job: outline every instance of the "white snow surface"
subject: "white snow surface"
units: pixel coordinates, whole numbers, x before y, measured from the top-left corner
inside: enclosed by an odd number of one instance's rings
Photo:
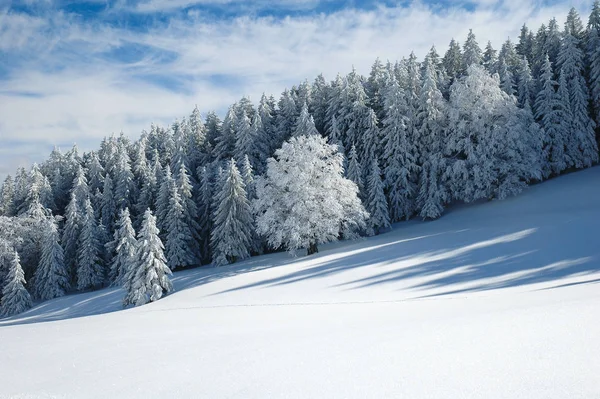
[[[157,302],[133,309],[121,310],[122,289],[110,289],[68,296],[42,303],[24,314],[0,321],[0,398],[295,398],[600,398],[600,259],[600,166],[530,187],[522,195],[502,201],[482,202],[453,208],[437,221],[400,223],[390,232],[376,237],[326,245],[316,256],[295,258],[285,253],[257,257],[226,267],[192,269],[174,274],[175,292]]]

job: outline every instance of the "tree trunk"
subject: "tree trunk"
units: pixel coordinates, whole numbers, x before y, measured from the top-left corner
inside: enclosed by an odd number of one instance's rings
[[[309,247],[307,249],[307,255],[311,255],[317,253],[318,253],[317,243],[310,243]]]

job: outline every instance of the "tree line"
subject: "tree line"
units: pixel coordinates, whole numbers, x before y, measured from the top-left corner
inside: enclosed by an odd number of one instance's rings
[[[453,39],[442,57],[433,46],[421,62],[414,54],[394,63],[376,60],[366,78],[354,70],[329,82],[321,75],[284,91],[278,100],[264,94],[256,105],[247,97],[230,106],[222,121],[214,111],[202,118],[198,109],[167,127],[153,125],[134,142],[122,134],[104,138],[98,150],[81,154],[76,146],[64,154],[56,147],[47,160],[6,178],[0,191],[0,310],[7,315],[29,308],[32,298],[43,300],[60,296],[72,290],[91,290],[110,283],[127,288],[124,304],[143,304],[171,291],[170,270],[205,264],[223,265],[267,251],[305,248],[312,254],[322,242],[382,232],[392,223],[416,217],[435,220],[450,203],[504,198],[519,193],[529,184],[597,163],[600,115],[600,2],[594,2],[586,27],[574,8],[569,12],[562,30],[554,18],[534,32],[524,25],[516,44],[507,39],[498,51],[489,43],[482,49],[471,30],[462,45]]]

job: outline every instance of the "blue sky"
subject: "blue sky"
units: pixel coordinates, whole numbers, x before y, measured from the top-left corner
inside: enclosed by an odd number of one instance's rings
[[[284,88],[323,73],[326,79],[333,79],[338,72],[346,73],[354,66],[360,73],[367,74],[375,58],[397,60],[413,51],[421,58],[434,43],[442,55],[452,37],[464,42],[469,28],[473,29],[482,48],[489,39],[497,48],[508,37],[516,39],[521,25],[525,23],[535,29],[555,15],[561,22],[571,5],[575,5],[586,19],[591,1],[562,2],[558,1],[478,0],[460,2],[445,0],[420,1],[262,0],[250,1],[228,0],[4,0],[0,5],[0,177],[32,162],[42,161],[56,144],[65,149],[76,143],[84,150],[96,149],[103,135],[122,132],[135,139],[151,122],[165,124],[190,113],[196,103],[203,114],[213,109],[222,114],[228,105],[246,95],[256,102],[264,92],[278,96]]]

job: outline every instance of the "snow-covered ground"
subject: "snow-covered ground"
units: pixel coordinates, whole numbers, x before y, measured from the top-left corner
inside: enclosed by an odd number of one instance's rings
[[[174,274],[175,293],[155,303],[133,309],[121,311],[122,290],[110,289],[66,297],[43,303],[22,315],[0,321],[0,397],[85,398],[378,398],[600,398],[600,234],[600,167],[568,175],[530,188],[522,195],[506,200],[455,207],[438,221],[400,223],[391,232],[377,237],[323,246],[317,256],[293,258],[287,254],[266,255],[223,268],[202,268]]]

